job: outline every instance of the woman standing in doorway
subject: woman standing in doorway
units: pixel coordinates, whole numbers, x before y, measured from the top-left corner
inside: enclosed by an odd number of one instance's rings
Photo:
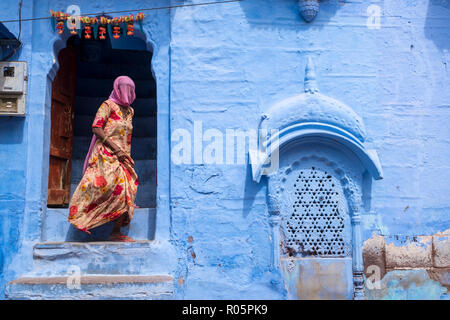
[[[108,100],[102,103],[96,114],[92,127],[94,135],[84,165],[82,178],[73,195],[69,205],[69,222],[77,228],[90,234],[89,230],[114,220],[115,222],[113,230],[110,236],[110,241],[122,241],[129,242],[135,240],[120,233],[120,228],[129,224],[133,216],[135,199],[138,185],[138,178],[134,168],[134,162],[130,156],[131,150],[132,120],[134,111],[131,105],[135,98],[135,85],[131,78],[123,75],[114,80],[114,88]]]

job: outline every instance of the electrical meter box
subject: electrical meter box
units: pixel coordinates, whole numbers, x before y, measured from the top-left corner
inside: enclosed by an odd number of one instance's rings
[[[9,61],[11,62],[0,62],[0,115],[17,116],[25,116],[25,106],[28,76],[27,75],[27,62]]]

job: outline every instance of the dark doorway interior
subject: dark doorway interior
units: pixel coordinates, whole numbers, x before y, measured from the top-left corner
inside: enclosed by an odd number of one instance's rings
[[[152,52],[147,51],[145,41],[134,37],[124,37],[119,43],[111,45],[111,40],[82,40],[77,36],[73,36],[68,41],[68,46],[77,48],[78,56],[77,60],[76,83],[73,118],[73,138],[70,179],[70,196],[74,192],[82,176],[82,169],[85,157],[87,153],[92,135],[91,127],[95,114],[101,103],[109,97],[113,86],[114,79],[121,75],[126,75],[132,78],[136,85],[136,99],[132,106],[136,112],[133,120],[132,155],[140,183],[137,195],[136,204],[142,208],[152,208],[156,207],[156,118],[156,84],[151,71]],[[59,174],[50,170],[49,177]],[[65,207],[68,203],[60,203],[60,207]]]

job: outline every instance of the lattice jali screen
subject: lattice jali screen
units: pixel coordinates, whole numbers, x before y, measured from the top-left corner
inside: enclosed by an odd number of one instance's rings
[[[340,209],[342,206],[339,201],[344,201],[341,194],[342,190],[334,177],[325,171],[312,167],[311,169],[301,170],[294,184],[294,201],[291,208],[291,212],[286,221],[286,245],[290,255],[325,256],[342,256],[347,255],[348,251],[345,239],[345,222]]]

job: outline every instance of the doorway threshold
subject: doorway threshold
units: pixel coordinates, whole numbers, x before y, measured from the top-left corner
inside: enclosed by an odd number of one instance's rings
[[[112,229],[114,222],[110,222],[97,228],[91,230],[91,236],[74,228],[68,221],[69,208],[47,208],[46,222],[43,228],[43,233],[42,240],[46,242],[92,242],[107,241],[109,235]],[[129,226],[122,228],[122,232],[136,240],[148,241],[155,239],[156,215],[156,208],[136,208],[132,219]]]

